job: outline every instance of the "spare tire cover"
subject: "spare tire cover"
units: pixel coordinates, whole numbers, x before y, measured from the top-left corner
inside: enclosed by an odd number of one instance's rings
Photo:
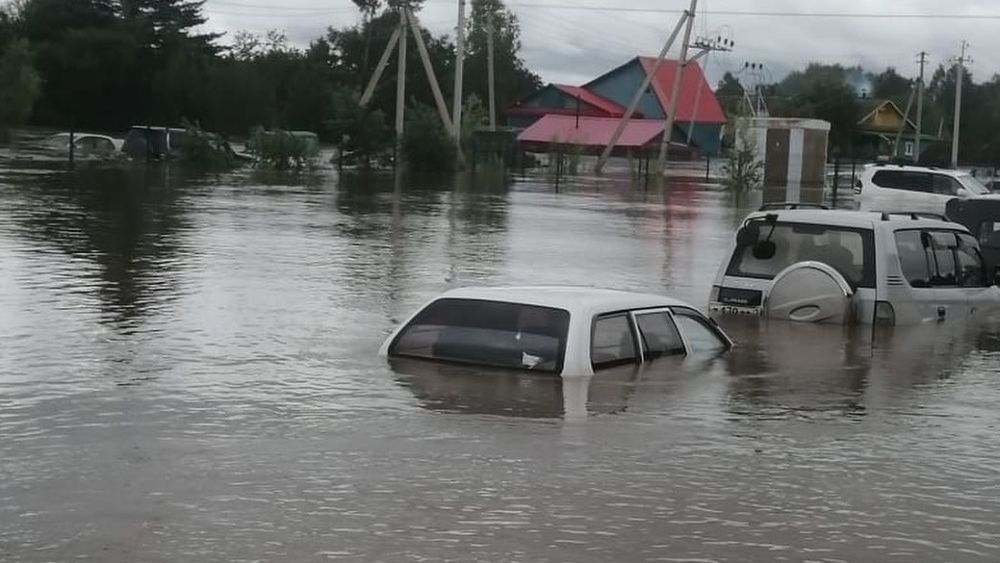
[[[771,318],[801,322],[845,324],[851,320],[851,304],[854,291],[843,275],[829,265],[819,262],[801,262],[788,267],[776,276],[765,304],[765,314]]]

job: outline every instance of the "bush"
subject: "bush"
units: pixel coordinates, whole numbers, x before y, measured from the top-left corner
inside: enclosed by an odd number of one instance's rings
[[[41,92],[41,80],[33,65],[31,52],[28,43],[23,40],[13,40],[4,45],[0,37],[0,132],[26,123],[31,114],[33,107]],[[8,134],[1,132],[0,136]]]
[[[261,127],[255,128],[247,145],[249,150],[257,159],[259,163],[278,170],[301,169],[312,163],[319,152],[318,142],[314,136],[281,130],[266,131]]]
[[[184,163],[203,168],[232,168],[236,163],[236,156],[226,141],[216,134],[204,131],[198,124],[183,120],[183,125],[186,131],[183,142],[179,148],[180,160]]]
[[[738,124],[734,137],[734,143],[727,153],[725,162],[722,167],[725,177],[723,181],[724,185],[731,190],[739,192],[755,189],[762,185],[764,164],[757,157],[756,141],[745,124]]]
[[[438,114],[433,108],[425,105],[419,105],[411,110],[407,119],[402,148],[405,159],[410,168],[417,171],[449,172],[454,170],[456,162],[456,148],[452,139],[445,130]]]

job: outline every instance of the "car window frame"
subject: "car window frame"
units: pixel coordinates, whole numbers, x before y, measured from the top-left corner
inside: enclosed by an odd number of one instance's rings
[[[729,351],[733,348],[734,344],[730,338],[723,332],[714,319],[705,315],[696,309],[686,306],[674,306],[670,308],[672,317],[682,316],[686,316],[694,319],[710,331],[724,345],[720,353]],[[694,351],[691,346],[690,340],[680,325],[675,322],[675,325],[685,344],[687,355],[690,356]]]
[[[657,307],[659,308],[641,309],[635,309],[629,311],[641,347],[642,357],[644,363],[667,357],[681,357],[690,355],[691,349],[689,343],[675,321],[673,308],[669,307]],[[674,354],[652,356],[647,354],[645,339],[641,328],[639,324],[638,316],[645,315],[665,313],[673,325],[683,348],[683,352]]]
[[[955,267],[955,284],[944,284],[934,281],[940,278],[940,267],[935,253],[940,249],[923,247],[924,253],[930,279],[928,286],[914,286],[906,276],[902,276],[909,288],[918,290],[929,289],[980,289],[988,286],[985,257],[982,253],[981,246],[977,237],[965,232],[953,229],[913,228],[904,228],[893,231],[893,239],[901,273],[903,271],[901,258],[899,251],[897,235],[904,232],[915,232],[919,234],[922,240],[925,235],[930,236],[936,248],[937,243],[933,236],[954,236],[956,246],[946,249],[951,251]],[[959,265],[958,250],[960,245],[959,241],[963,235],[976,244],[973,248],[980,262],[981,268],[981,285],[973,286],[964,285],[959,278]]]
[[[608,369],[630,365],[639,365],[645,362],[643,347],[641,345],[637,324],[633,316],[633,309],[601,313],[593,315],[591,322],[589,343],[586,348],[589,362],[594,373]],[[593,353],[594,339],[598,322],[608,318],[625,317],[628,322],[631,337],[636,355],[632,360],[622,359],[604,362],[599,364],[594,361]]]

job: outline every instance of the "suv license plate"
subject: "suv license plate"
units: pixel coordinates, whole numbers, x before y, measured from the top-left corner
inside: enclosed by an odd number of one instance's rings
[[[711,311],[727,314],[747,315],[758,316],[762,315],[762,307],[747,307],[719,304],[711,306]]]

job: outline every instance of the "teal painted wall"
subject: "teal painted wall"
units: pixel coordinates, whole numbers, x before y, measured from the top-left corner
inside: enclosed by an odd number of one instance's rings
[[[635,93],[645,79],[646,75],[638,59],[633,61],[611,72],[587,85],[587,88],[626,107],[630,104]],[[643,96],[637,110],[642,113],[644,118],[665,118],[665,112],[650,88]]]
[[[721,139],[722,125],[718,124],[695,124],[692,136],[692,143],[698,148],[698,152],[703,156],[710,156],[715,157],[721,155]],[[677,142],[686,143],[690,121],[675,125],[672,141]]]

